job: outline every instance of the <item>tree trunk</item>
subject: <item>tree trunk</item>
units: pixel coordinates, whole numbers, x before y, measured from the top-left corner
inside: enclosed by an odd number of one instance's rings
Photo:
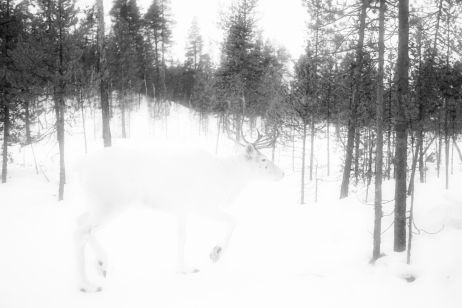
[[[410,264],[411,260],[412,242],[412,231],[414,215],[414,190],[412,190],[411,195],[411,202],[409,214],[408,233],[408,238],[407,257],[407,264]],[[412,185],[413,186],[414,186],[413,182]]]
[[[454,143],[452,143],[451,150],[451,175],[453,175],[454,169]],[[453,132],[454,134],[454,129]]]
[[[353,77],[354,85],[352,93],[352,104],[348,122],[348,137],[345,157],[345,161],[341,189],[340,198],[344,198],[348,196],[349,185],[353,152],[357,115],[356,115],[359,102],[359,87],[363,57],[363,52],[364,36],[366,21],[366,11],[369,1],[365,0],[362,0],[361,12],[359,17],[360,25],[358,33],[359,33],[358,43],[356,49],[356,64],[355,62]]]
[[[355,185],[358,185],[359,179],[359,166],[360,146],[360,137],[361,139],[360,129],[358,126],[355,133],[355,141],[354,160],[354,169]]]
[[[97,0],[96,3],[97,7],[98,29],[98,52],[99,60],[100,96],[102,112],[102,126],[103,142],[105,147],[110,147],[112,143],[111,133],[110,128],[110,109],[109,100],[107,62],[106,58],[105,37],[105,32],[104,13],[103,0]]]
[[[391,143],[391,131],[390,128],[387,132],[387,166],[386,175],[388,180],[390,180],[391,174],[391,165],[392,161],[391,156],[392,158]]]
[[[307,124],[304,120],[303,125],[302,145],[302,161],[301,180],[301,204],[304,204],[305,202],[304,196],[305,188],[305,162],[306,142],[307,128]]]
[[[30,124],[30,104],[29,100],[26,99],[25,104],[25,134],[26,140],[25,144],[27,145],[31,143],[32,142]]]
[[[440,127],[438,127],[438,135],[437,152],[437,178],[439,178],[440,177],[441,161],[442,136],[440,129]]]
[[[367,155],[365,161],[367,161],[367,164],[363,164],[365,165],[365,170],[367,170],[366,175],[367,184],[366,195],[366,204],[368,201],[369,188],[372,180],[372,161],[374,145],[373,140],[373,135],[370,128],[368,130],[368,150],[367,152],[365,148],[365,153],[367,153]]]
[[[121,122],[122,134],[122,138],[125,139],[127,137],[126,132],[126,121],[125,104],[125,95],[123,95],[121,99]]]
[[[327,124],[327,176],[330,176],[330,126],[329,117],[328,115]]]
[[[220,129],[222,118],[220,114],[218,118],[217,129],[217,134],[215,150],[215,154],[218,154],[218,150],[220,134]]]
[[[449,189],[449,161],[450,143],[449,130],[448,119],[447,102],[447,98],[444,105],[445,107],[445,111],[444,109],[445,115],[444,135],[445,139],[445,186],[446,190]]]
[[[295,169],[295,130],[293,127],[291,131],[292,137],[291,135],[292,139],[292,170],[294,173]]]
[[[423,121],[425,117],[424,113],[426,110],[423,101],[421,92],[422,86],[420,75],[416,78],[416,97],[418,108],[418,118],[416,134],[417,144],[416,149],[418,150],[414,158],[419,164],[420,183],[423,183],[424,179],[423,148],[423,142],[424,132],[423,134],[424,125]],[[417,53],[418,67],[419,75],[422,73],[422,33],[423,31],[422,26],[419,25],[417,29]],[[410,184],[409,185],[410,189],[414,185],[415,167],[413,161],[413,167]]]
[[[424,164],[424,160],[423,141],[424,139],[422,130],[419,130],[417,134],[417,141],[419,145],[420,143],[419,160],[419,181],[420,183],[424,183],[425,180],[424,175],[424,168],[425,168]]]
[[[2,159],[2,183],[6,183],[7,181],[8,156],[8,142],[9,138],[10,122],[9,108],[6,102],[4,100],[3,105],[3,111],[4,115],[3,124],[3,138]]]
[[[88,152],[87,140],[87,136],[85,118],[84,101],[82,95],[82,91],[80,88],[79,98],[81,113],[82,120],[82,124],[84,140],[84,144],[85,154],[89,153]]]
[[[275,160],[275,155],[276,143],[275,141],[272,145],[271,156],[271,160],[274,164]]]
[[[10,112],[7,100],[7,93],[6,95],[7,89],[2,89],[2,93],[0,97],[0,102],[3,106],[4,117],[3,122],[3,137],[2,160],[2,183],[6,183],[7,179],[8,157],[8,145],[10,125]],[[2,55],[4,58],[8,58],[8,51],[10,36],[3,32],[2,37],[3,42]],[[8,21],[10,17],[10,1],[8,0],[6,2],[6,20]]]
[[[64,186],[66,181],[65,168],[65,164],[64,157],[65,159],[64,137],[65,139],[64,130],[64,123],[65,103],[64,98],[66,86],[65,81],[64,49],[65,39],[64,23],[62,19],[63,18],[62,13],[64,9],[62,2],[58,2],[59,7],[58,48],[58,56],[57,79],[55,82],[54,95],[55,107],[57,136],[59,148],[59,177],[58,196],[58,200],[62,202],[64,195]]]
[[[394,231],[394,251],[400,252],[406,250],[406,185],[407,157],[407,134],[406,105],[408,97],[409,75],[409,57],[408,53],[409,31],[409,25],[408,21],[409,13],[409,0],[399,0],[399,26],[398,49],[397,72],[397,98],[398,102],[395,128],[396,132],[395,169],[396,167],[395,194]]]
[[[417,165],[417,161],[419,160],[419,154],[421,153],[421,149],[422,145],[419,140],[417,137],[417,140],[415,148],[412,153],[413,153],[413,157],[412,162],[410,179],[407,193],[410,197],[414,189],[414,182],[416,169]],[[414,143],[414,137],[412,137],[413,143],[412,141],[412,146]]]
[[[55,111],[56,119],[57,139],[59,147],[59,176],[58,199],[60,201],[62,201],[64,196],[65,175],[64,146],[64,85],[61,80],[55,92]]]
[[[453,142],[454,146],[455,147],[459,157],[459,158],[462,163],[462,152],[457,143],[456,137],[455,136],[451,137],[453,138]]]
[[[330,120],[331,114],[330,116],[331,111],[330,108],[331,88],[331,81],[330,81],[328,86],[327,105],[327,117],[326,121],[327,129],[326,127],[327,147],[327,176],[330,176]]]
[[[310,128],[311,133],[310,140],[310,181],[314,180],[313,179],[313,171],[314,153],[314,149],[315,131],[314,119],[312,116]]]
[[[376,155],[375,170],[376,168],[375,179],[375,188],[374,211],[374,222],[373,245],[373,252],[372,259],[374,263],[380,256],[381,250],[380,248],[381,244],[381,230],[382,208],[382,190],[383,168],[383,126],[384,104],[383,96],[384,90],[384,36],[385,4],[385,0],[380,0],[379,23],[379,45],[378,43],[379,51],[378,65],[377,80],[377,98],[376,121],[377,128]]]

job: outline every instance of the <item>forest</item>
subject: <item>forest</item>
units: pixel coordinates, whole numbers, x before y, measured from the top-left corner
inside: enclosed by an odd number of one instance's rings
[[[222,41],[217,44],[219,58],[208,53],[198,19],[193,18],[185,41],[184,60],[173,59],[171,49],[176,39],[171,33],[176,19],[170,0],[152,0],[146,10],[140,8],[135,0],[115,0],[110,3],[96,0],[84,9],[79,9],[74,0],[0,0],[0,127],[2,147],[2,184],[14,181],[15,174],[8,171],[15,162],[13,147],[33,148],[54,137],[59,155],[56,168],[57,200],[66,200],[67,162],[66,142],[71,130],[78,126],[83,132],[85,154],[93,133],[102,147],[111,147],[116,139],[132,139],[133,116],[146,104],[149,118],[154,122],[167,121],[178,104],[192,112],[197,118],[205,134],[212,118],[217,134],[209,138],[228,138],[238,143],[261,134],[272,140],[266,153],[272,161],[281,161],[282,152],[287,153],[285,171],[293,171],[291,177],[298,204],[305,206],[318,199],[318,186],[333,180],[335,199],[353,199],[362,187],[367,191],[364,203],[372,206],[369,260],[372,265],[384,255],[382,236],[388,229],[382,221],[391,215],[392,251],[406,253],[406,263],[411,264],[413,236],[419,230],[414,221],[414,187],[429,182],[447,189],[461,187],[455,174],[460,174],[462,121],[462,2],[458,0],[350,0],[301,0],[306,16],[306,33],[298,39],[305,44],[304,54],[295,59],[286,48],[264,37],[258,21],[258,0],[230,0],[221,18]],[[394,189],[386,199],[381,187],[388,184]],[[88,120],[99,124],[94,133],[90,131]],[[316,155],[316,149],[322,146],[324,155]],[[416,275],[407,275],[405,279],[412,282]],[[0,207],[4,204],[0,185]],[[316,185],[316,196],[310,189]]]

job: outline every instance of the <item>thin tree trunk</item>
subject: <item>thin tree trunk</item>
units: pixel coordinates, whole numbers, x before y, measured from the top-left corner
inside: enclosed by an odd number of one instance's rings
[[[360,130],[361,129],[357,128],[355,134],[355,141],[354,160],[354,169],[355,185],[358,185],[359,179],[359,159],[360,153],[359,155],[360,149],[360,139],[361,137]]]
[[[419,158],[419,179],[420,183],[424,183],[425,180],[424,175],[425,172],[424,171],[425,166],[424,165],[424,160],[423,141],[424,139],[422,130],[420,130],[418,131],[417,140],[418,144],[420,144]]]
[[[26,99],[25,104],[25,127],[26,141],[26,145],[30,144],[32,141],[31,137],[30,120],[30,104],[29,100]]]
[[[358,33],[359,33],[358,43],[356,49],[356,64],[354,68],[353,79],[354,85],[352,93],[352,104],[348,124],[348,136],[345,159],[345,162],[341,187],[340,198],[344,198],[348,196],[353,151],[357,117],[356,115],[359,102],[359,87],[363,57],[363,49],[366,18],[366,11],[369,1],[365,0],[362,0],[361,12],[359,17],[360,25]]]
[[[55,84],[55,91],[54,96],[55,104],[56,124],[57,136],[59,148],[59,171],[58,201],[62,201],[64,197],[64,186],[66,182],[65,163],[65,149],[64,144],[65,140],[65,130],[64,123],[65,103],[64,98],[66,86],[65,84],[64,57],[64,48],[65,36],[63,28],[63,12],[64,8],[62,2],[58,2],[59,20],[58,25],[58,70],[57,68],[58,77],[57,84]]]
[[[386,172],[387,176],[387,179],[390,180],[391,176],[391,165],[392,161],[391,156],[392,158],[391,143],[391,130],[389,127],[389,130],[387,132],[387,168]]]
[[[3,126],[3,138],[2,159],[2,183],[6,183],[7,182],[8,162],[8,144],[9,136],[10,124],[10,120],[9,109],[7,104],[4,100],[3,113],[4,113]]]
[[[304,191],[305,193],[305,161],[306,143],[307,127],[307,123],[305,122],[303,122],[303,126],[302,145],[302,161],[301,180],[301,204],[304,204],[305,202]]]
[[[295,169],[295,130],[296,129],[292,128],[292,170],[294,173]]]
[[[444,131],[445,137],[445,186],[446,190],[449,189],[449,160],[450,142],[448,122],[448,121],[447,100],[444,105],[445,105],[445,128],[444,126],[445,133]]]
[[[327,124],[327,176],[330,176],[330,124],[329,117],[328,115]]]
[[[366,161],[367,159],[367,164],[365,164],[365,168],[367,168],[367,172],[366,174],[367,180],[366,199],[366,203],[368,202],[368,198],[369,190],[372,179],[372,160],[374,145],[372,140],[373,138],[370,128],[369,127],[368,138],[368,147],[369,145],[368,151],[364,151],[368,154]]]
[[[451,175],[453,175],[454,167],[454,142],[452,142],[451,153]]]
[[[387,179],[390,180],[391,176],[392,161],[393,153],[392,146],[394,143],[394,139],[392,142],[392,139],[394,135],[392,132],[392,89],[391,91],[393,84],[392,86],[391,76],[389,79],[389,86],[390,90],[388,92],[388,117],[387,121],[388,121],[387,127],[388,125],[387,136]]]
[[[399,26],[398,49],[397,72],[397,98],[398,102],[395,128],[396,130],[396,151],[395,159],[396,163],[395,198],[394,225],[394,251],[400,252],[406,250],[406,190],[407,152],[407,134],[406,107],[408,97],[409,75],[409,57],[408,53],[409,35],[409,25],[408,21],[409,15],[409,0],[399,0]]]
[[[2,103],[4,116],[3,123],[3,137],[2,160],[2,183],[6,183],[7,179],[8,165],[8,145],[10,125],[10,112],[7,100],[7,89],[3,90],[2,88],[2,93],[0,97],[0,103]],[[2,40],[4,40],[2,51],[2,55],[5,59],[8,55],[8,51],[10,36],[3,31],[2,36]],[[6,20],[10,19],[10,1],[8,0],[6,2]]]
[[[57,137],[59,148],[59,177],[58,196],[58,200],[62,201],[64,196],[65,174],[65,165],[64,156],[65,158],[64,152],[65,148],[64,147],[64,96],[63,98],[64,90],[64,86],[61,81],[55,94],[55,107],[56,121]]]
[[[444,100],[444,123],[445,145],[445,186],[446,190],[449,189],[449,149],[450,145],[449,132],[449,123],[448,100],[447,96]],[[451,20],[449,15],[446,20],[447,36],[446,44],[447,48],[446,59],[446,66],[449,67],[450,55],[450,38],[449,34],[450,24]]]
[[[424,132],[423,134],[424,125],[423,121],[425,117],[424,113],[426,109],[423,102],[421,89],[422,87],[421,76],[416,77],[416,97],[418,108],[418,118],[416,134],[417,144],[416,149],[418,150],[414,159],[418,160],[419,164],[420,183],[423,183],[424,179],[423,160],[423,148]],[[417,52],[418,68],[419,76],[422,72],[422,37],[423,27],[419,24],[417,28]],[[413,161],[413,167],[411,179],[409,186],[410,187],[414,185],[415,167]]]
[[[36,157],[35,152],[33,147],[33,143],[30,143],[31,151],[33,156],[35,169],[36,171],[37,176],[39,173],[39,171]]]
[[[80,105],[82,120],[82,124],[84,139],[84,144],[85,154],[87,154],[88,153],[87,138],[85,119],[85,115],[83,99],[81,90],[80,89],[79,97]]]
[[[413,152],[413,157],[412,162],[410,179],[407,193],[409,197],[411,195],[414,189],[414,182],[417,164],[417,162],[419,159],[419,153],[421,153],[421,149],[422,145],[419,139],[417,138],[415,149],[413,149],[412,154]],[[414,144],[414,137],[412,137],[412,147]]]
[[[109,92],[107,65],[106,55],[105,40],[105,32],[104,13],[103,0],[97,0],[96,3],[97,7],[98,29],[98,42],[99,70],[100,94],[102,113],[102,128],[103,142],[105,147],[110,147],[112,143],[112,140],[110,128],[110,115]]]
[[[453,138],[453,143],[459,156],[460,161],[462,162],[462,152],[457,143],[456,137],[455,136],[451,137]]]
[[[411,195],[411,203],[409,216],[408,229],[408,238],[407,257],[407,264],[410,264],[411,260],[412,242],[412,228],[413,224],[414,206],[414,197],[415,193],[413,189]]]
[[[438,135],[437,152],[437,178],[439,178],[440,177],[441,161],[442,136],[440,129],[440,127],[438,127]]]
[[[217,130],[217,134],[215,150],[215,154],[219,153],[218,152],[219,141],[220,135],[220,129],[222,117],[220,116],[218,117]]]
[[[127,137],[126,132],[126,122],[125,105],[125,95],[123,95],[121,99],[121,118],[122,138],[124,139]]]
[[[327,176],[330,176],[330,112],[331,114],[330,108],[331,88],[331,84],[330,81],[328,86],[327,109],[327,117],[326,121],[327,126],[326,130],[327,138]]]
[[[384,92],[384,33],[385,25],[384,27],[385,13],[385,0],[380,0],[379,19],[379,42],[378,46],[379,50],[377,80],[377,95],[376,124],[377,128],[376,155],[375,170],[376,168],[375,179],[374,217],[373,248],[372,261],[375,262],[380,257],[381,251],[381,222],[383,213],[382,212],[382,190],[383,168],[383,130],[384,102],[383,98]]]
[[[314,153],[314,149],[315,131],[314,119],[312,116],[311,120],[310,131],[311,131],[310,142],[310,181],[314,180],[313,179],[313,171]]]
[[[94,140],[98,139],[97,138],[97,127],[96,122],[95,109],[92,109],[92,112],[93,126]]]
[[[275,141],[272,145],[271,158],[271,160],[274,164],[275,160],[275,155],[276,143]]]

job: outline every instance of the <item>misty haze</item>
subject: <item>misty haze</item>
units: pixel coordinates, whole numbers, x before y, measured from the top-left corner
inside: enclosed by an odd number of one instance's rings
[[[0,0],[0,140],[1,144],[0,225],[0,308],[124,307],[287,307],[462,308],[462,141],[462,2],[455,0],[284,0]]]

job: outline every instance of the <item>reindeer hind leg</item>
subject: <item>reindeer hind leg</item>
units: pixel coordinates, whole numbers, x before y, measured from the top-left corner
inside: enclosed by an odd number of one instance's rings
[[[97,292],[102,291],[102,288],[89,282],[86,271],[86,261],[85,252],[87,244],[91,241],[92,235],[92,230],[94,226],[90,223],[88,214],[85,214],[79,218],[79,225],[75,233],[75,239],[74,237],[75,245],[76,258],[77,266],[77,270],[79,289],[82,292]]]

